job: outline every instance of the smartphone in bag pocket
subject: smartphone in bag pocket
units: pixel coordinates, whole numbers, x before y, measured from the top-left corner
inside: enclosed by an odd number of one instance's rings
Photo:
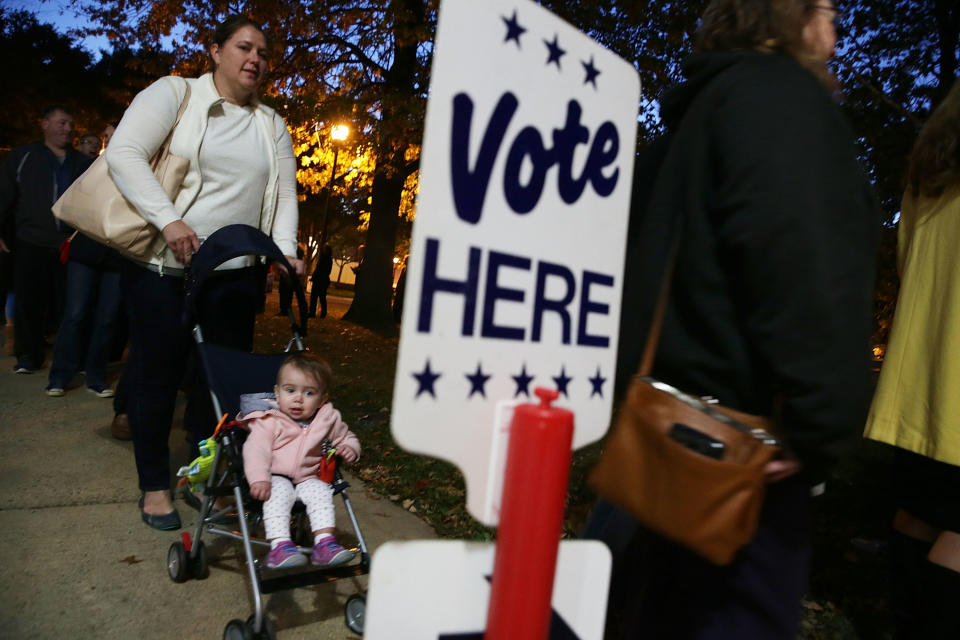
[[[669,434],[671,438],[693,451],[707,457],[719,460],[723,459],[725,450],[725,444],[721,441],[716,439],[711,436],[682,423],[674,423],[670,430]]]

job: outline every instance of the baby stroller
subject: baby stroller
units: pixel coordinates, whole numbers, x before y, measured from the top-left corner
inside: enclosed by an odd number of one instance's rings
[[[230,225],[211,235],[194,256],[185,280],[186,294],[185,321],[193,324],[192,330],[217,416],[223,416],[214,434],[201,448],[201,457],[186,470],[191,485],[184,487],[185,495],[202,488],[202,499],[198,500],[199,520],[193,536],[186,532],[168,550],[167,565],[170,578],[179,583],[191,578],[204,580],[209,574],[208,556],[202,537],[206,533],[242,541],[256,611],[245,621],[237,619],[227,622],[222,638],[229,640],[274,639],[274,627],[265,614],[261,594],[326,582],[369,573],[369,554],[345,489],[348,485],[337,468],[333,480],[334,495],[340,494],[357,539],[356,558],[347,564],[330,568],[315,568],[294,573],[270,570],[253,554],[255,545],[269,550],[269,541],[253,536],[261,520],[261,503],[251,498],[243,470],[242,448],[247,433],[225,419],[238,413],[241,394],[261,392],[273,388],[277,372],[288,351],[303,349],[302,338],[306,336],[306,305],[304,293],[294,270],[273,242],[259,230],[246,225]],[[205,280],[218,265],[240,256],[263,256],[286,268],[295,292],[299,314],[299,324],[291,307],[289,314],[292,335],[283,354],[252,354],[205,343],[200,326],[194,322],[198,300]],[[355,593],[345,604],[345,621],[352,632],[362,634],[366,597]],[[299,503],[293,515],[295,532],[306,524],[306,515]],[[215,499],[231,495],[236,503],[224,509],[214,510]],[[309,553],[309,547],[300,547],[301,552]],[[237,522],[226,525],[234,516]]]

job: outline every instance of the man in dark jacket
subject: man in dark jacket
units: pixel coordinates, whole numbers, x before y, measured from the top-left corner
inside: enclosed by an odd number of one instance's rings
[[[74,124],[69,109],[56,104],[43,110],[40,122],[44,140],[17,147],[7,156],[0,171],[0,228],[12,216],[14,220],[16,244],[14,285],[15,297],[14,323],[16,363],[13,370],[18,373],[32,373],[42,366],[44,358],[44,332],[48,317],[58,321],[63,307],[66,268],[59,260],[59,247],[73,230],[53,217],[51,209],[54,202],[89,165],[91,161],[72,148]]]

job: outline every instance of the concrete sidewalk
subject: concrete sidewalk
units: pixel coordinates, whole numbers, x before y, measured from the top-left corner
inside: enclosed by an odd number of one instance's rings
[[[246,619],[254,611],[241,544],[224,538],[204,535],[211,563],[209,578],[175,585],[167,575],[166,550],[181,532],[158,532],[141,523],[132,443],[114,440],[109,433],[113,402],[90,395],[81,384],[61,398],[45,397],[47,369],[31,375],[13,374],[14,358],[2,356],[0,360],[0,528],[5,541],[0,546],[0,637],[13,639],[58,637],[136,640],[220,638],[227,622],[234,618]],[[265,595],[266,611],[282,638],[341,639],[355,637],[344,624],[343,604],[350,595],[366,590],[367,576]],[[370,551],[387,541],[436,538],[434,531],[416,516],[366,491],[361,482],[351,478],[349,494]],[[183,430],[174,427],[171,433],[172,464],[188,462]],[[177,505],[187,531],[193,532],[197,514],[178,500]],[[338,529],[348,534],[352,529],[337,498]]]

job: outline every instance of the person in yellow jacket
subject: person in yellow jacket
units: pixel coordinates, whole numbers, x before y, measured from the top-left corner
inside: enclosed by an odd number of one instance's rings
[[[898,266],[901,282],[894,321],[874,400],[866,423],[865,437],[895,446],[894,480],[896,508],[890,545],[898,638],[960,638],[960,422],[960,192],[960,81],[924,125],[910,155],[906,193],[903,198],[898,235]]]

